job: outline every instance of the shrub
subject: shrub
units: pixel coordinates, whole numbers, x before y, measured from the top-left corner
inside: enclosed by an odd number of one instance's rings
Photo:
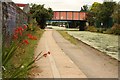
[[[118,24],[114,24],[112,28],[106,30],[104,33],[109,34],[111,34],[120,35],[120,25]]]
[[[97,31],[96,27],[93,26],[89,26],[89,28],[88,26],[86,30],[89,31],[93,32],[97,32]]]
[[[35,26],[32,24],[28,24],[28,26],[27,30],[35,31],[33,30],[35,30]]]
[[[120,35],[120,24],[114,24],[112,28],[111,29],[113,34]]]
[[[112,34],[114,32],[110,29],[112,28],[108,29],[105,31],[103,31],[103,33],[108,34]]]
[[[97,28],[97,32],[102,33],[104,33],[106,30],[106,28]]]

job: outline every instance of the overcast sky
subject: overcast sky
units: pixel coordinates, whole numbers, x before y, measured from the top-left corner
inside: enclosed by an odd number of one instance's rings
[[[55,11],[79,11],[83,5],[91,5],[95,2],[100,2],[101,3],[105,0],[12,0],[13,2],[18,3],[26,3],[24,4],[29,3],[43,4],[45,4],[45,7],[50,7]],[[120,0],[113,0],[118,2]]]

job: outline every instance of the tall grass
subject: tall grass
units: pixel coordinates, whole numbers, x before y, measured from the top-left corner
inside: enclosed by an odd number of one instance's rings
[[[59,33],[66,39],[72,43],[76,45],[77,45],[78,41],[72,36],[67,33],[66,31],[62,30],[58,30]]]
[[[4,47],[3,45],[2,61],[3,65],[2,63],[2,70],[3,74],[2,77],[5,78],[27,78],[28,73],[30,69],[34,67],[34,66],[31,65],[38,59],[35,59],[33,57],[34,53],[34,49],[37,44],[37,42],[41,36],[43,34],[44,30],[40,30],[37,26],[36,28],[33,29],[35,30],[28,30],[23,33],[24,36],[19,39],[12,41],[10,47]],[[26,41],[25,45],[22,41],[23,39],[27,39],[25,36],[24,38],[25,34],[29,34],[27,33],[34,35],[32,36],[36,36],[37,38],[37,40],[33,40],[29,39],[29,41],[28,39],[29,45]],[[41,57],[36,57],[39,59]],[[39,54],[38,56],[40,56]],[[41,55],[41,52],[40,53]]]

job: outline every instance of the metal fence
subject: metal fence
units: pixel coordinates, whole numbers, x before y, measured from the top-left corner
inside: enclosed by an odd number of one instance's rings
[[[15,3],[11,2],[0,2],[2,4],[0,4],[2,7],[2,15],[0,15],[1,18],[2,16],[2,21],[0,23],[2,23],[2,34],[3,44],[7,44],[11,42],[11,36],[13,33],[15,28],[19,26],[23,26],[23,24],[26,24],[28,20],[27,14],[22,10],[18,7],[17,7]]]

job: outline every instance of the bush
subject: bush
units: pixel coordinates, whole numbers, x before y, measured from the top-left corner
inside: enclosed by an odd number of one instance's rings
[[[92,26],[88,26],[86,30],[92,32],[97,32],[97,31],[96,27]]]
[[[112,34],[114,32],[110,29],[112,28],[108,29],[105,31],[102,32],[105,34]]]
[[[102,33],[104,33],[106,30],[106,28],[97,28],[97,32]]]
[[[28,29],[27,30],[35,31],[33,30],[35,30],[35,26],[32,24],[28,24]]]
[[[111,34],[120,35],[120,25],[118,24],[114,24],[112,28],[106,30],[104,33],[109,34]]]
[[[120,35],[120,24],[114,24],[112,28],[111,29],[113,34]]]

